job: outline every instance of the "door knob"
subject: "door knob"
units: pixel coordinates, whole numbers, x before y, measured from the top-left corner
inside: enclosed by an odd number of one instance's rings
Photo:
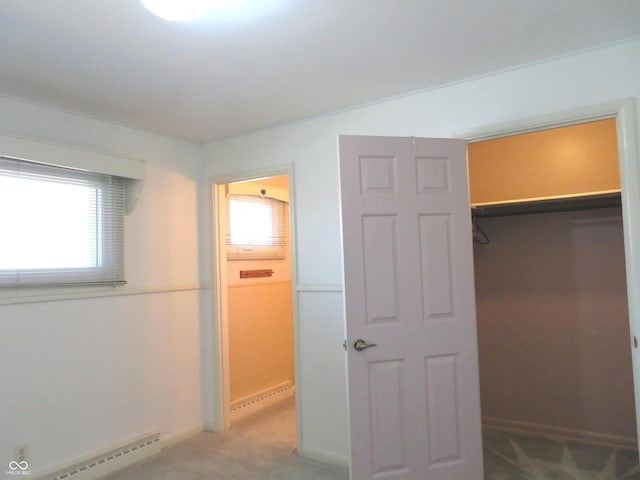
[[[372,343],[368,343],[361,339],[357,339],[353,345],[356,351],[363,351],[363,350],[377,346],[377,344]]]

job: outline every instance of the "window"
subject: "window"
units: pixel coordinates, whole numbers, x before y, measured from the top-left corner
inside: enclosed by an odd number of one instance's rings
[[[124,284],[123,250],[124,245],[125,178],[41,164],[0,156],[0,287],[45,286],[87,284]]]
[[[227,244],[227,258],[232,260],[247,259],[279,259],[284,258],[286,237],[285,232],[285,202],[266,197],[250,195],[229,195],[228,199]]]

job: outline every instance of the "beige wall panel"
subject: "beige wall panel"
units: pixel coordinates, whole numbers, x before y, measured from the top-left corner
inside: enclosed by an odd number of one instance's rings
[[[615,118],[473,143],[468,146],[469,162],[470,196],[471,204],[577,194],[620,189]]]
[[[291,281],[286,282],[252,284],[244,286],[234,286],[229,288],[229,353],[230,375],[230,398],[232,402],[274,386],[285,381],[294,381],[293,357],[293,333]]]

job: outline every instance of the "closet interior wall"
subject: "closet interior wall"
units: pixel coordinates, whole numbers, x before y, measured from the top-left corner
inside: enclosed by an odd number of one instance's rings
[[[482,411],[484,422],[518,426],[527,425],[538,431],[578,432],[585,438],[613,438],[632,443],[636,437],[633,386],[621,208],[608,208],[480,218],[479,224],[489,239],[489,245],[474,245],[474,253]],[[469,145],[469,166],[472,204],[572,194],[583,194],[620,189],[614,119],[582,125],[582,133],[568,127],[503,139]],[[492,177],[493,191],[487,187],[487,177]]]
[[[631,438],[635,438],[635,420],[621,212],[619,208],[487,218],[480,221],[490,240],[490,245],[475,247],[474,252],[482,408],[484,417]]]

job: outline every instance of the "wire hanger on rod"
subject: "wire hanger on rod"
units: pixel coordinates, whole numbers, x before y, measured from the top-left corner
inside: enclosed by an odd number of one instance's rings
[[[489,237],[486,234],[479,225],[477,216],[472,214],[472,226],[473,242],[482,245],[489,245],[490,241]]]

